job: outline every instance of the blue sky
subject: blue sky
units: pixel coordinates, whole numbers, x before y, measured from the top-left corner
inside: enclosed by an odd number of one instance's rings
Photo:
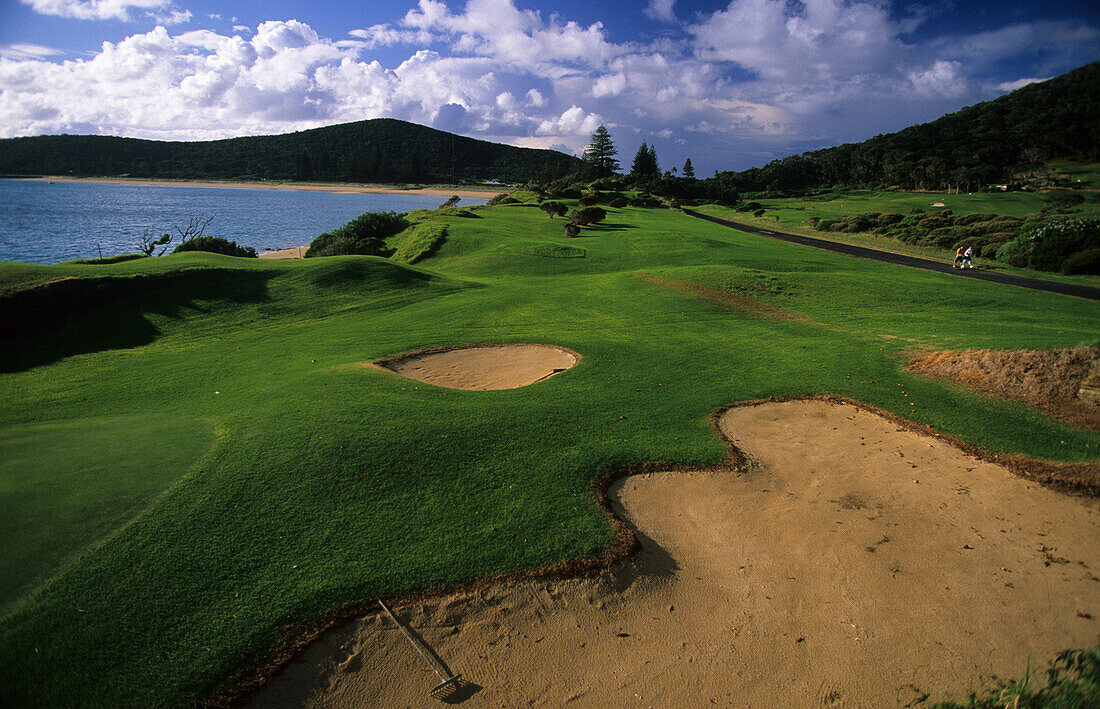
[[[87,133],[181,140],[278,133],[367,118],[393,117],[498,142],[579,152],[600,122],[610,129],[626,165],[642,140],[655,146],[663,168],[678,167],[690,156],[699,175],[762,164],[773,158],[891,132],[1100,59],[1100,3],[1077,0],[1056,3],[856,0],[636,0],[589,0],[576,6],[519,0],[441,0],[353,2],[158,0],[0,0],[0,137],[54,133]]]

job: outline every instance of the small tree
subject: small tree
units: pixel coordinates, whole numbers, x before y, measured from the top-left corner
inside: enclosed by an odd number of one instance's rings
[[[575,238],[579,236],[580,232],[580,228],[576,224],[569,222],[564,223],[563,236],[567,238]]]
[[[555,201],[544,201],[538,207],[547,214],[548,218],[552,219],[556,216],[562,216],[566,214],[568,210],[565,204]]]
[[[144,230],[140,238],[138,250],[146,256],[153,256],[158,247],[164,247],[155,255],[160,256],[164,254],[172,240],[172,236],[166,232],[159,237],[154,236],[152,228]]]
[[[591,206],[572,211],[569,215],[569,221],[579,227],[594,224],[606,218],[606,211],[600,207]]]
[[[691,159],[689,157],[685,163],[683,167],[682,172],[684,178],[693,180],[695,179],[695,175]]]
[[[584,151],[583,160],[591,169],[596,177],[608,177],[618,171],[620,165],[615,157],[617,150],[606,127],[601,124],[592,136],[589,144]]]
[[[452,195],[447,201],[440,205],[438,209],[442,210],[451,208],[457,205],[461,198],[457,195]]]

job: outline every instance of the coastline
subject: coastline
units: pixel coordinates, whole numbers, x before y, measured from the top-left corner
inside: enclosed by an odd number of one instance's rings
[[[113,178],[95,178],[52,176],[11,178],[26,181],[132,185],[141,186],[168,186],[291,190],[312,191],[322,191],[349,194],[388,194],[433,195],[445,198],[456,195],[462,198],[489,198],[509,189],[483,189],[468,188],[448,189],[432,187],[407,188],[390,185],[364,185],[356,183],[302,183],[267,181],[244,182],[238,181],[145,179]]]

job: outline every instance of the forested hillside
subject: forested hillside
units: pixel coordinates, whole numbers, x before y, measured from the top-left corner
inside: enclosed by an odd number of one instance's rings
[[[58,135],[0,140],[0,175],[129,176],[147,178],[255,178],[285,180],[355,182],[442,182],[495,179],[509,181],[557,177],[577,167],[578,159],[555,151],[520,148],[463,137],[395,119],[375,119],[280,135],[248,137],[198,142],[166,142],[113,137]]]
[[[780,159],[761,167],[739,172],[727,172],[708,179],[736,191],[785,190],[840,185],[852,187],[973,190],[990,183],[1007,181],[1015,174],[1032,170],[1053,159],[1100,161],[1100,63],[1094,63],[1041,83],[1031,84],[992,101],[980,103],[930,122],[855,144],[849,144]]]

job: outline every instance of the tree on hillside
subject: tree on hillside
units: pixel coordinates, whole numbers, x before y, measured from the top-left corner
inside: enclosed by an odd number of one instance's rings
[[[619,168],[619,162],[614,157],[618,152],[606,127],[601,124],[592,136],[589,144],[584,151],[583,160],[589,167],[596,177],[608,177],[617,172]]]
[[[660,171],[655,150],[652,146],[649,146],[643,141],[634,158],[631,169],[631,176],[639,180],[659,179],[660,175]]]
[[[683,177],[689,179],[695,179],[695,175],[691,159],[687,158],[682,170]]]

